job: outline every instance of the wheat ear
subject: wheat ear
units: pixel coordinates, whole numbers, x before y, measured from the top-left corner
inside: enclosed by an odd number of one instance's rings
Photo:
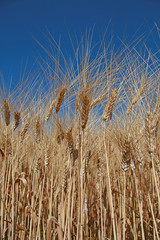
[[[62,140],[64,139],[65,135],[64,129],[63,128],[60,122],[59,123],[58,119],[55,125],[55,129],[54,134],[58,144],[60,145]]]
[[[71,157],[71,153],[73,156],[74,146],[72,134],[72,128],[68,130],[66,134],[67,142],[68,144],[69,154],[70,152],[69,157],[70,172],[70,180],[71,178],[71,172],[72,168]],[[74,165],[74,162],[73,163]]]
[[[122,171],[125,172],[130,168],[131,161],[132,157],[132,153],[130,141],[129,140],[126,136],[122,135],[120,137],[120,142],[119,140],[120,147],[122,154],[122,161],[121,163]]]
[[[20,112],[18,110],[14,112],[14,130],[19,126],[20,120]]]
[[[140,99],[143,93],[146,86],[146,85],[145,81],[144,84],[143,82],[140,88],[139,88],[137,93],[133,99],[131,104],[130,105],[127,110],[127,114],[128,116],[131,112],[134,106]]]
[[[109,100],[105,108],[103,113],[102,118],[106,123],[112,115],[113,107],[118,96],[118,94],[117,89],[113,89],[115,90],[112,90],[110,96],[109,95]]]
[[[51,104],[46,114],[45,119],[46,123],[48,121],[51,115],[56,102],[56,100],[54,99]]]
[[[74,149],[74,145],[72,133],[72,128],[71,128],[67,131],[66,135],[68,146],[68,147],[70,154],[73,154]]]
[[[63,86],[59,91],[58,95],[56,99],[55,110],[57,115],[58,111],[59,112],[61,104],[62,104],[65,93],[67,89],[66,86]]]
[[[90,105],[90,109],[94,108],[97,104],[103,100],[107,95],[107,93],[105,93],[103,94],[95,99],[95,100],[92,101]]]
[[[10,124],[10,108],[9,110],[8,100],[5,100],[4,102],[5,116],[5,122],[7,126]]]
[[[82,130],[84,130],[86,126],[88,119],[89,112],[90,108],[90,102],[88,96],[88,95],[86,92],[83,96],[82,100],[82,104],[81,119],[81,124]]]
[[[41,126],[40,117],[38,116],[36,117],[35,128],[35,134],[36,142],[39,143],[40,141],[41,130]]]
[[[27,119],[24,126],[20,135],[21,137],[21,142],[23,142],[27,133],[29,130],[30,122],[29,124],[29,119]]]

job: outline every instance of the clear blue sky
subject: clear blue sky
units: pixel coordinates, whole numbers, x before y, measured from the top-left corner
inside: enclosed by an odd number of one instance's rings
[[[110,23],[109,32],[114,35],[116,39],[123,38],[124,34],[129,40],[140,26],[139,33],[143,33],[147,36],[152,35],[152,29],[155,22],[160,28],[160,0],[88,0],[75,1],[68,0],[0,0],[0,70],[4,76],[4,79],[7,83],[12,77],[12,84],[15,86],[21,71],[23,72],[26,61],[29,63],[27,69],[29,70],[35,61],[35,56],[38,56],[38,52],[41,52],[39,47],[33,37],[34,35],[40,42],[45,40],[43,33],[47,33],[46,28],[52,34],[54,39],[58,41],[61,35],[61,45],[64,51],[67,50],[69,55],[71,46],[68,34],[68,30],[73,38],[76,36],[80,39],[81,34],[85,34],[86,28],[91,28],[95,25],[95,33],[94,35],[95,41],[99,39],[98,32],[102,36],[108,24]]]

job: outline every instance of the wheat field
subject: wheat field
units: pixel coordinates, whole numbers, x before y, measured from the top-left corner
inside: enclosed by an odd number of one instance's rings
[[[160,239],[160,155],[159,146],[160,134],[159,130],[160,110],[159,85],[160,74],[160,66],[158,56],[148,51],[144,57],[136,49],[136,44],[123,47],[120,51],[114,53],[109,49],[101,46],[92,59],[90,41],[75,50],[75,59],[70,63],[64,60],[63,68],[58,58],[51,51],[47,53],[51,62],[41,65],[42,74],[40,80],[35,75],[18,85],[15,91],[8,93],[1,89],[0,108],[0,206],[0,233],[1,239],[24,240],[52,240],[73,239],[78,240],[87,239],[94,240],[113,239],[117,240],[124,239]],[[59,55],[63,56],[58,47]]]

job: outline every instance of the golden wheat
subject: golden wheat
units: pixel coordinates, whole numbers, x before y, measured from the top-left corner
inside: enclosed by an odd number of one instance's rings
[[[117,98],[118,94],[117,89],[112,90],[114,89],[112,89],[111,94],[110,94],[108,102],[105,108],[103,113],[102,118],[106,123],[112,115],[113,107]]]
[[[65,93],[67,89],[66,86],[63,86],[59,91],[58,95],[56,99],[55,108],[56,114],[59,112],[61,104],[62,104]]]
[[[45,119],[46,123],[48,121],[52,113],[54,106],[55,108],[56,100],[53,100],[46,114]]]
[[[24,101],[25,97],[18,97],[17,93],[12,95],[5,101],[1,100],[0,134],[0,239],[19,239],[23,240],[54,239],[71,239],[75,240],[94,239],[127,239],[160,239],[160,233],[159,219],[160,213],[160,193],[159,188],[160,166],[160,158],[159,141],[160,137],[159,124],[160,117],[159,86],[157,79],[159,68],[156,60],[155,73],[147,71],[150,63],[139,59],[131,50],[126,57],[124,52],[119,58],[109,59],[103,54],[97,59],[90,63],[87,57],[83,60],[77,71],[72,72],[68,68],[65,75],[56,86],[62,86],[54,100],[48,93],[36,102],[33,98],[31,103]],[[140,83],[134,81],[139,78],[145,67],[148,75],[137,92],[128,109],[128,101],[133,94],[132,90]],[[127,116],[139,100],[143,101],[131,116]],[[109,92],[108,100],[102,116],[101,103],[105,102]],[[53,100],[46,111],[46,99]],[[21,111],[15,111],[12,107],[13,102]],[[62,107],[63,100],[67,107],[64,112]],[[111,124],[105,124],[109,119]],[[111,86],[115,87],[110,93]],[[51,119],[52,112],[55,116]],[[114,118],[111,117],[114,110]],[[28,93],[29,98],[33,95]],[[58,70],[58,62],[56,64]]]
[[[10,124],[10,108],[9,110],[8,100],[5,100],[4,102],[5,116],[5,122],[7,126]]]
[[[137,92],[137,93],[133,99],[131,104],[128,108],[127,110],[127,114],[128,116],[131,112],[134,106],[140,99],[145,89],[146,85],[145,81],[144,83],[142,83],[140,87]]]
[[[19,126],[20,120],[20,112],[18,110],[14,112],[14,130]]]

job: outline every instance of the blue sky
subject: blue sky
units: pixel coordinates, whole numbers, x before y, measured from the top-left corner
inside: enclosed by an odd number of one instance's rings
[[[73,40],[76,35],[80,42],[81,35],[85,34],[87,28],[92,28],[95,24],[95,29],[93,38],[95,42],[99,40],[99,36],[102,36],[109,23],[108,37],[112,35],[115,37],[117,44],[124,35],[130,40],[139,27],[140,28],[138,32],[148,38],[154,36],[154,22],[160,27],[160,0],[118,0],[83,0],[79,1],[63,0],[0,0],[0,72],[3,74],[5,82],[10,82],[12,78],[12,85],[15,86],[20,78],[21,73],[23,73],[25,64],[27,61],[27,71],[30,70],[37,56],[42,53],[40,48],[34,39],[33,36],[37,38],[40,42],[47,42],[44,34],[47,34],[47,28],[57,42],[61,36],[61,42],[62,50],[69,55],[71,51],[71,43],[69,39],[68,30]],[[149,48],[153,47],[149,44]]]

